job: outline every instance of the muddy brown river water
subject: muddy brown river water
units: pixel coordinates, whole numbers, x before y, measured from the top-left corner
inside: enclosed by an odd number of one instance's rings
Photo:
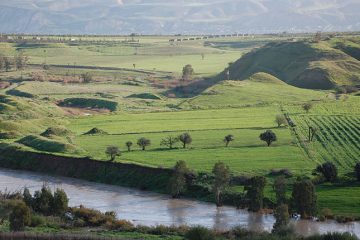
[[[64,189],[69,197],[71,206],[77,206],[81,204],[87,207],[96,209],[102,211],[115,211],[119,219],[131,220],[135,224],[139,224],[152,226],[160,224],[167,225],[202,225],[210,228],[223,229],[227,229],[239,225],[255,231],[271,231],[273,225],[275,221],[273,215],[262,215],[230,207],[224,207],[218,208],[213,204],[193,200],[179,199],[173,199],[168,196],[139,190],[84,181],[76,179],[50,176],[31,172],[0,169],[0,190],[7,190],[12,191],[21,190],[26,186],[33,192],[39,189],[45,182],[53,189],[58,187]],[[360,239],[360,222],[344,224],[337,223],[333,221],[322,222],[306,221],[293,221],[292,223],[299,234],[306,235],[336,231],[341,232],[350,232],[357,235]]]

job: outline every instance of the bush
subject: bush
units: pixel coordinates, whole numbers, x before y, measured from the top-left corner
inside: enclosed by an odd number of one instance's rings
[[[48,187],[44,185],[40,191],[37,191],[34,193],[33,208],[35,211],[41,213],[45,215],[49,215],[52,214],[53,208],[52,209],[54,199],[53,195],[49,187]]]
[[[359,239],[355,236],[349,233],[326,233],[328,234],[321,235],[317,235],[306,238],[306,240],[357,240]]]
[[[97,210],[86,208],[81,206],[78,208],[71,208],[71,211],[74,216],[76,221],[81,220],[80,222],[85,225],[82,226],[101,226],[107,224],[108,226],[115,221],[115,217],[111,215],[107,214],[109,215],[104,214]]]
[[[30,208],[23,202],[21,202],[14,206],[14,207],[9,217],[10,225],[10,230],[13,231],[20,231],[24,229],[26,227],[24,226],[29,226],[31,222],[31,217]]]
[[[358,181],[360,181],[360,162],[358,162],[355,166],[354,170],[355,168],[355,174]]]
[[[107,109],[111,111],[116,111],[118,107],[118,103],[113,101],[106,100],[93,98],[68,98],[66,99],[65,99],[59,103],[60,106],[69,107],[89,108],[100,109]]]
[[[31,222],[30,226],[32,227],[36,227],[41,226],[45,224],[45,219],[43,217],[36,215],[32,215],[31,218]]]
[[[204,227],[200,226],[198,226],[191,228],[185,235],[185,239],[190,240],[215,240],[215,234],[210,230]]]
[[[326,180],[332,182],[334,182],[337,178],[337,167],[331,162],[327,162],[320,165],[316,168],[316,171],[322,173]]]
[[[52,210],[53,214],[58,215],[62,215],[66,212],[68,208],[68,204],[69,200],[64,190],[58,188],[54,193],[52,208]]]
[[[127,231],[125,232],[133,231],[135,227],[131,222],[124,220],[117,220],[112,223],[112,224],[108,226],[109,229],[119,231]]]

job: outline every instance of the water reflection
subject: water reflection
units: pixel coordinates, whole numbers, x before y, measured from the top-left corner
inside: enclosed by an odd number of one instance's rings
[[[70,199],[70,205],[75,206],[82,205],[102,211],[115,211],[120,219],[125,219],[134,222],[135,224],[152,225],[162,224],[167,225],[200,225],[221,230],[230,228],[236,226],[244,226],[253,231],[271,231],[274,221],[273,215],[261,215],[229,207],[216,208],[214,204],[183,199],[172,199],[168,196],[132,189],[102,184],[92,183],[74,179],[58,177],[53,177],[29,172],[0,169],[0,190],[21,191],[25,186],[29,188],[31,192],[40,189],[44,182],[47,182],[52,189],[59,187],[64,189],[67,193]],[[299,221],[293,223],[297,232],[301,234],[306,235],[331,231],[338,231],[342,232],[347,231],[354,233],[360,237],[360,223],[341,224],[334,222],[321,223],[308,221]]]

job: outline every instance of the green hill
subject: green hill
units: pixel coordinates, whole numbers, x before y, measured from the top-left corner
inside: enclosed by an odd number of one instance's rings
[[[225,81],[217,84],[209,88],[198,96],[193,98],[185,103],[194,108],[212,108],[233,107],[237,107],[253,105],[266,105],[276,103],[282,103],[286,104],[291,103],[297,103],[326,98],[326,94],[319,91],[298,88],[287,84],[272,75],[265,73],[258,73],[243,81]]]
[[[333,48],[329,42],[312,43],[304,42],[281,42],[279,43],[272,43],[248,53],[231,65],[229,69],[230,73],[230,79],[239,80],[243,80],[247,79],[254,74],[260,72],[266,72],[278,78],[287,83],[301,88],[318,89],[331,89],[337,86],[348,85],[356,85],[360,84],[360,62],[354,58],[340,50]],[[221,79],[226,79],[225,71],[218,76]]]

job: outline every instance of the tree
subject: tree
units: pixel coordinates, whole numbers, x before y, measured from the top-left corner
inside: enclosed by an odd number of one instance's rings
[[[91,73],[87,72],[82,74],[81,73],[81,78],[84,84],[85,83],[91,83],[93,80],[93,75]]]
[[[175,166],[173,172],[172,176],[169,183],[170,192],[173,198],[175,198],[179,196],[180,194],[186,190],[186,174],[191,171],[187,168],[185,161],[178,161]]]
[[[34,200],[28,188],[24,188],[23,195],[23,200],[28,207],[32,208]]]
[[[278,233],[287,228],[289,223],[289,214],[288,205],[284,204],[280,204],[275,210],[274,216],[276,220],[276,221],[273,227],[273,232]]]
[[[273,189],[275,192],[276,196],[276,200],[277,206],[280,206],[282,204],[286,204],[287,201],[286,196],[287,183],[285,177],[283,176],[281,176],[276,178],[273,185]]]
[[[28,58],[27,56],[24,56],[23,52],[20,52],[19,54],[14,57],[14,61],[16,69],[18,70],[22,70],[27,66]]]
[[[139,139],[138,138],[137,145],[138,145],[142,148],[143,152],[146,148],[146,147],[151,145],[151,141],[150,140],[143,137]]]
[[[299,179],[293,184],[292,201],[293,207],[295,211],[296,211],[300,214],[302,218],[307,218],[315,215],[316,214],[317,206],[317,198],[314,184],[309,180],[307,179]]]
[[[34,193],[34,200],[33,209],[37,212],[39,212],[45,215],[49,215],[52,213],[53,199],[54,201],[53,195],[49,187],[44,184],[41,190]]]
[[[268,144],[266,145],[269,146],[273,143],[271,142],[277,141],[277,137],[275,133],[270,130],[265,131],[264,133],[260,134],[259,138],[263,141],[264,141]]]
[[[10,59],[11,58],[5,57],[4,60],[4,69],[5,67],[6,72],[10,71],[12,67],[12,63]]]
[[[66,212],[68,208],[68,204],[69,200],[64,190],[57,188],[55,192],[54,193],[54,197],[52,209],[54,214],[61,216],[62,215]]]
[[[194,73],[194,69],[193,69],[192,65],[188,64],[184,66],[182,72],[182,77],[183,81],[189,81]]]
[[[309,131],[308,136],[309,134],[308,139],[309,137],[309,142],[312,142],[313,140],[313,139],[317,133],[318,132],[318,128],[315,126],[309,126]]]
[[[15,205],[9,217],[10,225],[10,230],[13,231],[20,231],[24,229],[26,225],[27,226],[30,225],[31,221],[31,214],[30,209],[24,202],[20,202],[16,205]]]
[[[281,125],[287,126],[288,123],[287,120],[283,114],[278,114],[277,116],[276,114],[275,121],[277,123],[278,127],[281,127]]]
[[[249,200],[249,211],[252,211],[256,212],[262,209],[263,207],[264,189],[266,184],[266,180],[265,177],[261,176],[255,176],[248,180],[245,186],[245,190],[247,191],[246,195],[248,200]]]
[[[320,173],[324,176],[326,180],[332,182],[336,181],[337,177],[337,167],[331,162],[326,162],[322,164],[317,166],[316,171]]]
[[[304,110],[308,113],[312,108],[313,107],[312,103],[304,103],[306,104],[302,104],[304,105],[302,106]]]
[[[0,55],[0,71],[1,71],[5,68],[5,64],[4,57],[3,55]]]
[[[130,141],[128,141],[126,142],[126,146],[128,150],[129,153],[131,150],[131,146],[134,144]]]
[[[356,176],[358,181],[360,181],[360,162],[359,162],[355,165],[354,170],[355,168],[355,174]]]
[[[179,142],[180,140],[183,144],[183,148],[186,148],[186,144],[187,145],[192,143],[192,138],[189,133],[185,133],[181,134],[178,138],[179,138]]]
[[[224,141],[226,145],[227,148],[229,144],[229,143],[235,140],[233,135],[230,134],[224,137]]]
[[[179,143],[179,139],[180,138],[176,137],[169,136],[163,139],[162,140],[160,144],[162,146],[166,146],[170,148],[171,150],[173,147],[173,145],[177,143],[178,141]]]
[[[114,161],[117,156],[121,156],[121,152],[119,148],[115,146],[108,146],[105,152],[110,158],[110,161]]]
[[[221,195],[224,190],[228,187],[230,180],[230,172],[228,166],[226,166],[223,162],[219,162],[214,165],[212,172],[214,175],[214,181],[212,189],[215,196],[215,201],[217,206],[221,206],[222,205],[221,200]]]

